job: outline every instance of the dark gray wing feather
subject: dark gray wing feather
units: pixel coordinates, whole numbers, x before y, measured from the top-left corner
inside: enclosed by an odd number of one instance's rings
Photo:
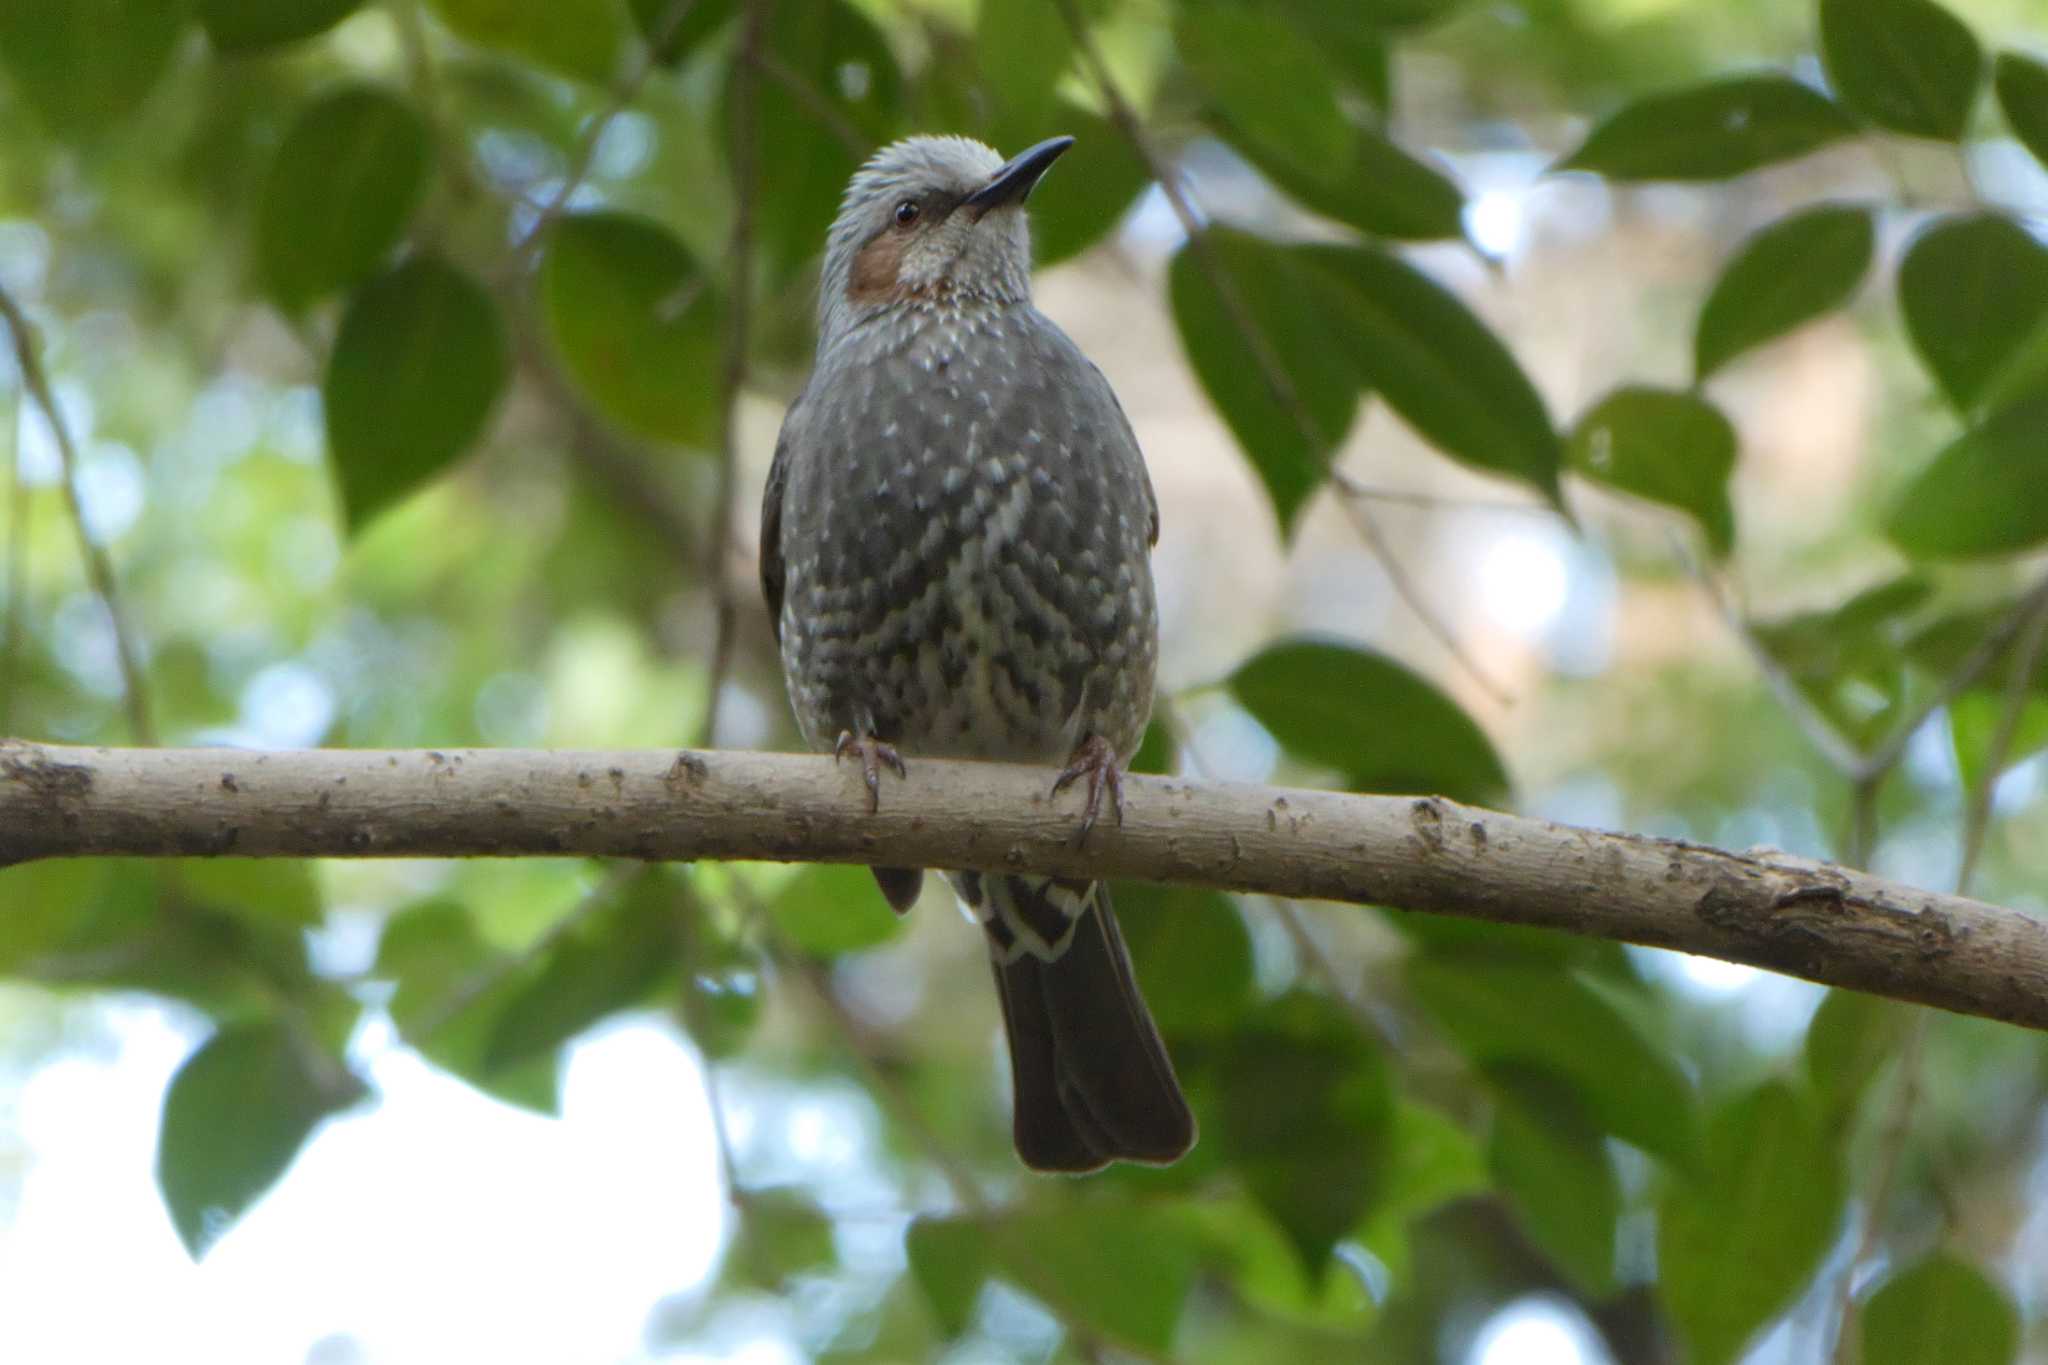
[[[759,553],[759,571],[772,632],[780,643],[780,618],[785,591],[786,569],[781,540],[784,499],[788,480],[791,444],[790,433],[791,422],[786,418],[779,437],[764,492],[761,514]]]

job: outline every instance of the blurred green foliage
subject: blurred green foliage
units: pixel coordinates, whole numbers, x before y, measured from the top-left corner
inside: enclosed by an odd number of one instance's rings
[[[0,284],[32,317],[83,466],[57,470],[42,417],[3,362],[5,636],[0,636],[0,732],[121,743],[121,678],[57,483],[75,477],[117,572],[167,743],[664,745],[697,733],[718,690],[726,742],[789,743],[774,656],[749,589],[737,459],[806,369],[819,245],[849,173],[886,138],[943,128],[1012,148],[1062,130],[1083,143],[1032,206],[1043,263],[1165,240],[1155,286],[1189,374],[1249,468],[1243,536],[1328,556],[1333,456],[1361,422],[1397,419],[1408,465],[1499,494],[1612,570],[1639,620],[1689,597],[1664,538],[1699,534],[1719,574],[1802,587],[1744,625],[1781,698],[1688,629],[1582,677],[1529,675],[1519,715],[1363,642],[1209,619],[1237,661],[1169,701],[1139,766],[1200,775],[1217,736],[1255,734],[1281,779],[1506,801],[1673,834],[1875,858],[1937,880],[1994,778],[2048,748],[2048,671],[2018,613],[2048,534],[2048,193],[2006,204],[1976,172],[1990,152],[2048,163],[2048,31],[2025,0],[1679,4],[1642,0],[1285,0],[13,0],[0,0]],[[1831,1341],[1848,1309],[1866,1361],[2001,1361],[2042,1340],[2040,1279],[1996,1209],[2030,1190],[2048,1078],[2037,1040],[1838,993],[1783,1005],[1774,1031],[1678,986],[1668,960],[1540,933],[1350,909],[1303,923],[1296,907],[1122,886],[1128,942],[1204,1129],[1184,1164],[1066,1183],[1018,1176],[989,1078],[987,982],[976,963],[934,963],[852,868],[280,865],[195,861],[32,864],[0,873],[0,973],[51,989],[152,991],[215,1025],[166,1095],[158,1181],[179,1236],[199,1255],[281,1176],[314,1126],[364,1097],[347,1045],[368,1010],[436,1065],[510,1104],[552,1112],[564,1045],[619,1011],[665,1011],[715,1067],[821,1085],[850,1075],[893,1111],[881,1171],[908,1226],[898,1287],[810,1345],[832,1360],[998,1351],[983,1319],[993,1281],[1028,1295],[1058,1322],[1062,1355],[1218,1360],[1461,1360],[1488,1314],[1533,1292],[1573,1304],[1615,1361],[1733,1361],[1773,1330]],[[1760,505],[1742,486],[1785,455],[1751,447],[1746,395],[1822,323],[1878,377],[1878,434],[1808,508]],[[1599,196],[1586,220],[1647,318],[1582,318],[1583,278],[1550,293],[1552,332],[1504,323],[1485,283],[1528,269],[1481,229],[1495,159],[1549,191]],[[739,1220],[710,1301],[843,1273],[829,1190],[751,1183],[745,1146],[733,1154]],[[2042,906],[2038,779],[2000,799],[1976,889]],[[1555,412],[1559,368],[1527,341],[1577,327],[1613,338],[1575,419]],[[1706,227],[1687,272],[1623,242],[1674,202]],[[307,934],[345,908],[381,926],[366,962],[317,962]],[[910,986],[899,1012],[861,1021],[846,974],[881,961]],[[1171,166],[1217,224],[1183,241],[1151,181]],[[1461,578],[1472,556],[1416,544],[1430,578]],[[1810,739],[1816,726],[1877,766],[1847,773]],[[711,673],[721,603],[740,621],[724,675]]]

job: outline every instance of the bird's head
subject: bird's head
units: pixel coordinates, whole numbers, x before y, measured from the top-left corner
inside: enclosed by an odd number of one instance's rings
[[[893,143],[874,154],[851,180],[828,239],[821,303],[821,327],[827,339],[882,311],[950,302],[1003,304],[1029,298],[1030,245],[1023,202],[1046,170],[1073,142],[1072,137],[1049,138],[1007,161],[983,143],[955,136],[917,136]]]

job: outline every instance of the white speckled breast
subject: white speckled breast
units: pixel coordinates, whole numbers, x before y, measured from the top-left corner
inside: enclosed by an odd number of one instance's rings
[[[1151,703],[1158,640],[1149,554],[1154,518],[1150,486],[1131,430],[1104,378],[1059,329],[1027,304],[913,310],[851,333],[828,351],[784,428],[789,463],[781,513],[785,582],[780,629],[784,670],[799,723],[813,747],[829,747],[842,730],[869,733],[914,754],[1059,762],[1091,731],[1128,756],[1142,735]]]

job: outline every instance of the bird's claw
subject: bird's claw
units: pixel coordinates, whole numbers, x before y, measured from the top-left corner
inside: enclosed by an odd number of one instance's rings
[[[836,763],[850,751],[856,751],[860,759],[864,783],[868,793],[869,814],[879,812],[880,770],[885,766],[900,779],[907,779],[907,768],[896,748],[869,735],[857,735],[849,729],[840,733],[832,752]]]
[[[1108,794],[1117,826],[1123,826],[1124,802],[1118,757],[1113,747],[1099,735],[1090,735],[1077,746],[1068,763],[1055,780],[1052,791],[1055,796],[1084,776],[1087,780],[1087,792],[1076,843],[1083,844],[1094,826],[1101,811],[1105,789]]]

